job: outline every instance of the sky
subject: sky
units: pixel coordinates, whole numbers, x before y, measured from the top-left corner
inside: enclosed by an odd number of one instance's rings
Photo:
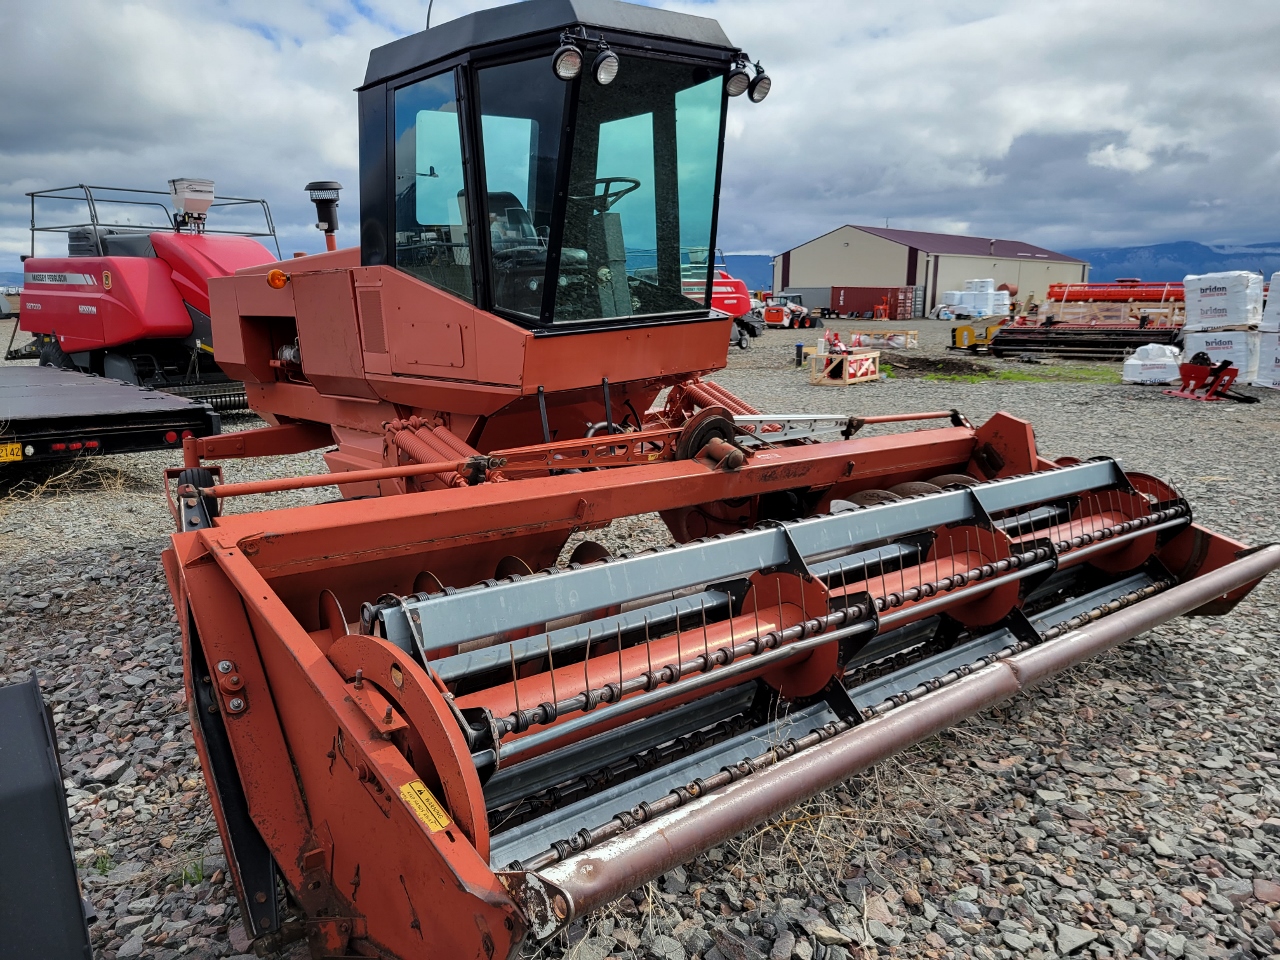
[[[731,39],[764,64],[774,84],[763,105],[733,99],[727,129],[719,244],[726,252],[777,253],[847,222],[1025,240],[1055,249],[1194,240],[1213,244],[1280,240],[1280,72],[1274,68],[1280,5],[1272,0],[1123,0],[858,0],[708,0],[696,3],[663,0],[658,4],[717,18]],[[17,256],[29,249],[27,191],[82,182],[160,189],[174,176],[211,177],[221,193],[268,199],[286,252],[320,250],[324,243],[301,187],[314,178],[344,182],[341,241],[356,242],[357,97],[370,48],[423,28],[427,3],[416,0],[101,0],[45,0],[0,4],[0,117],[0,272],[22,269]],[[437,0],[432,15],[436,24],[493,3]]]

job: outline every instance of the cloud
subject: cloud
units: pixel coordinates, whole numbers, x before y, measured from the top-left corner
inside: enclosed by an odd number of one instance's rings
[[[721,241],[727,247],[784,249],[848,221],[935,230],[950,223],[983,235],[1014,237],[1058,247],[1181,239],[1270,239],[1280,235],[1273,213],[1280,197],[1276,166],[1280,158],[1280,81],[1271,64],[1280,6],[1249,1],[1226,7],[1197,0],[1173,5],[1146,0],[1117,4],[1095,0],[835,4],[807,0],[788,3],[784,17],[772,0],[736,0],[718,4],[682,3],[680,9],[717,15],[731,37],[764,62],[775,82],[771,98],[754,110],[734,103],[743,131],[727,143]],[[1191,207],[1191,200],[1211,200],[1212,206]]]
[[[5,4],[0,16],[0,34],[6,38],[6,56],[0,59],[0,90],[4,91],[5,121],[0,139],[0,270],[18,270],[17,255],[29,250],[27,191],[83,182],[164,190],[169,177],[190,176],[213,178],[220,194],[265,198],[270,202],[284,251],[323,249],[323,240],[301,186],[313,179],[336,179],[346,185],[339,216],[351,239],[358,206],[358,136],[355,88],[362,82],[370,49],[423,28],[427,4],[371,1],[355,5],[337,0],[281,0],[268,4],[235,0],[207,4],[138,0],[119,4],[96,0],[45,0],[38,4]],[[437,21],[457,16],[473,5],[454,0],[437,1],[433,15]],[[40,238],[51,252],[62,244],[53,235]]]
[[[1151,156],[1136,148],[1109,143],[1105,147],[1089,152],[1086,158],[1089,163],[1095,166],[1135,173],[1148,169],[1154,163]]]
[[[1078,0],[870,0],[852,5],[811,0],[668,0],[661,5],[719,19],[730,37],[764,63],[775,84],[761,106],[735,99],[727,128],[720,240],[726,250],[778,252],[848,221],[1019,238],[1057,248],[1183,240],[1250,242],[1280,238],[1280,79],[1271,66],[1280,5],[1261,0],[1234,3]],[[350,240],[357,206],[357,119],[355,94],[371,48],[422,28],[427,3],[396,0],[227,0],[206,4],[160,0],[45,0],[38,4],[5,4],[0,19],[7,54],[0,63],[6,118],[0,138],[0,270],[18,269],[17,254],[27,249],[28,190],[85,181],[162,189],[168,177],[211,176],[221,192],[270,200],[285,250],[321,248],[301,186],[310,179],[337,179],[346,185],[341,215]],[[449,20],[482,4],[437,0],[432,19]]]

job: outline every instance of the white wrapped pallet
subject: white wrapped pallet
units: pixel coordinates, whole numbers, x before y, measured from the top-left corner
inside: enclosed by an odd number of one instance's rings
[[[1258,376],[1260,353],[1260,334],[1256,331],[1219,331],[1215,332],[1190,332],[1184,334],[1184,362],[1192,362],[1197,354],[1204,353],[1208,355],[1211,367],[1225,360],[1230,360],[1232,366],[1238,370],[1237,382],[1244,384],[1251,383]]]
[[[949,290],[943,292],[943,304],[947,306],[958,306],[962,301],[962,291]]]
[[[978,317],[990,316],[994,311],[991,293],[972,291],[963,291],[961,295],[960,303],[956,305],[973,317]]]
[[[1164,360],[1156,361],[1142,361],[1133,356],[1124,360],[1122,367],[1122,382],[1134,384],[1158,384],[1162,385],[1172,383],[1180,379],[1179,364],[1173,361]]]
[[[1257,328],[1262,320],[1262,276],[1246,271],[1230,271],[1201,275],[1189,275],[1184,278],[1186,317],[1184,329],[1189,332],[1198,332],[1227,329]]]
[[[1168,384],[1180,379],[1179,365],[1181,356],[1177,348],[1169,345],[1149,344],[1138,348],[1133,355],[1125,360],[1122,367],[1122,381],[1127,383],[1148,384]]]
[[[1259,329],[1264,333],[1280,333],[1280,286],[1276,285],[1280,277],[1280,271],[1272,274],[1270,286],[1271,295],[1267,300]]]
[[[1267,332],[1259,334],[1259,356],[1257,373],[1254,381],[1256,385],[1280,389],[1280,332]]]

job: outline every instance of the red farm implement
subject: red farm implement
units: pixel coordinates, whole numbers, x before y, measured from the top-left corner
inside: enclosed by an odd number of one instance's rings
[[[867,418],[763,414],[707,378],[726,363],[730,319],[707,308],[715,279],[709,264],[701,296],[689,294],[690,252],[713,249],[722,130],[730,96],[763,99],[769,79],[709,20],[659,9],[579,0],[537,0],[473,14],[374,51],[361,92],[361,247],[244,271],[209,284],[219,361],[271,427],[186,443],[186,466],[170,471],[179,531],[163,559],[184,635],[187,688],[197,746],[248,931],[265,950],[305,936],[315,957],[505,958],[687,859],[936,731],[1176,615],[1224,613],[1280,562],[1280,547],[1252,549],[1200,527],[1176,488],[1107,459],[1051,462],[1038,453],[1030,424],[1003,413],[976,427],[954,410]],[[329,475],[249,483],[217,482],[235,458],[324,448]],[[641,514],[666,527],[670,547],[617,556],[584,535]],[[242,494],[337,485],[345,500],[255,513],[220,512]]]

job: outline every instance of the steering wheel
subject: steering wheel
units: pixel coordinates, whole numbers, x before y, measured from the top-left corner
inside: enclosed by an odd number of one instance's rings
[[[570,188],[577,192],[570,194],[569,199],[574,201],[590,203],[596,213],[606,212],[622,198],[640,187],[642,182],[634,178],[613,176],[598,178],[589,182],[584,181]],[[603,185],[603,191],[596,194],[596,188]],[[584,187],[589,187],[590,193],[582,193]],[[613,184],[622,184],[622,188],[614,189]]]

